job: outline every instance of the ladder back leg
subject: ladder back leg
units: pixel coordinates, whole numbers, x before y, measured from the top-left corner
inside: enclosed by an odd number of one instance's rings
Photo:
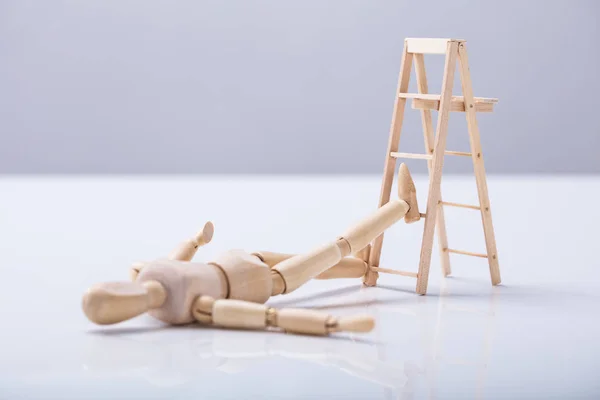
[[[413,53],[407,53],[407,47],[405,43],[402,59],[397,89],[395,93],[395,101],[385,161],[382,185],[378,207],[382,206],[389,202],[392,187],[395,173],[396,159],[391,156],[391,152],[397,152],[399,144],[405,109],[407,99],[400,98],[397,93],[407,92],[411,73]],[[367,265],[371,266],[378,267],[380,259],[383,241],[383,234],[374,240]],[[369,266],[363,280],[364,284],[368,286],[375,286],[379,275],[376,271],[372,271]]]
[[[441,266],[443,275],[447,276],[451,274],[450,258],[448,253],[443,250],[448,247],[447,234],[443,207],[440,205],[437,212],[436,222],[438,237]],[[420,110],[423,129],[425,148],[427,154],[433,154],[434,137],[431,110],[427,109]],[[415,71],[418,89],[418,93],[428,94],[428,86],[424,58],[424,54],[414,54]],[[432,164],[432,160],[427,161],[430,176],[431,178]],[[439,201],[442,201],[441,192]]]
[[[448,123],[452,98],[452,92],[458,52],[458,42],[453,41],[449,41],[447,47],[438,118],[430,178],[426,212],[427,216],[424,223],[424,227],[417,281],[416,292],[422,295],[426,294],[427,290],[430,263],[433,244],[434,229],[436,224],[437,212],[440,207],[439,203],[440,197],[440,189],[446,144]]]
[[[497,286],[501,281],[496,244],[492,221],[488,191],[478,125],[476,117],[476,111],[474,105],[474,98],[470,74],[466,47],[464,43],[460,43],[459,48],[459,61],[462,86],[465,105],[465,109],[473,162],[481,213],[491,278],[492,284]]]

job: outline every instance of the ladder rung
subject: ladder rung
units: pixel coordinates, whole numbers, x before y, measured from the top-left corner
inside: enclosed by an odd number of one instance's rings
[[[416,273],[404,271],[388,269],[386,268],[375,267],[371,267],[372,272],[373,271],[392,274],[399,275],[416,278],[418,277],[418,274]]]
[[[444,250],[450,253],[460,254],[465,255],[479,257],[483,258],[487,258],[489,257],[485,254],[471,252],[460,250],[445,248]]]
[[[448,202],[442,201],[440,204],[447,206],[451,206],[456,207],[465,208],[477,210],[481,210],[481,208],[480,206],[465,204],[460,203]]]
[[[405,153],[397,152],[393,152],[389,154],[391,155],[390,156],[394,158],[399,158],[418,159],[431,160],[433,156],[428,154]]]
[[[440,94],[418,93],[400,93],[397,95],[401,98],[410,99],[431,100],[438,101],[442,98]],[[493,104],[498,102],[498,98],[492,98],[474,97],[474,103],[491,103]],[[464,96],[452,96],[452,102],[464,102]]]
[[[472,157],[472,153],[468,152],[454,151],[445,151],[445,155],[462,156]]]

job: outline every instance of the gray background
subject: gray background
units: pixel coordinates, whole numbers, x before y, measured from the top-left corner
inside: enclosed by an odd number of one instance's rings
[[[244,0],[182,1],[130,0],[44,1],[0,0],[0,173],[381,173],[404,37],[457,37],[467,40],[475,95],[501,99],[495,113],[479,116],[488,173],[600,173],[598,110],[599,77],[598,1],[452,1]],[[423,144],[419,114],[408,106],[401,150],[422,151]],[[448,149],[469,149],[463,113],[452,114]],[[427,56],[431,92],[440,92],[442,57]],[[467,158],[447,160],[447,172],[470,172],[472,167]],[[414,171],[425,171],[420,160],[410,163]]]

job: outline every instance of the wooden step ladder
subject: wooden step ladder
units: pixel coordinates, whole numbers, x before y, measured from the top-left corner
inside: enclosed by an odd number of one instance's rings
[[[429,272],[435,227],[437,226],[442,270],[445,277],[451,273],[449,253],[488,258],[492,284],[497,286],[501,281],[495,239],[479,132],[476,116],[476,112],[492,112],[497,99],[474,97],[468,63],[465,40],[449,39],[407,38],[405,42],[385,162],[379,202],[379,208],[389,201],[398,157],[427,160],[429,172],[429,191],[426,209],[418,273],[392,270],[379,267],[384,234],[375,239],[369,251],[363,252],[364,259],[368,262],[369,268],[362,281],[369,286],[376,285],[379,272],[390,273],[417,278],[416,293],[424,295],[427,291]],[[461,207],[480,211],[482,220],[487,253],[483,254],[449,248],[446,231],[443,206]],[[479,201],[479,205],[472,205],[442,201],[440,189],[444,159],[445,155],[471,157],[473,162]],[[412,99],[412,108],[420,110],[426,149],[426,154],[400,153],[398,150],[406,103],[408,99]],[[450,151],[446,150],[447,131],[450,112],[465,112],[470,140],[471,152]],[[429,94],[424,61],[424,54],[446,54],[441,94]],[[457,59],[458,60],[463,96],[452,96]],[[413,61],[415,65],[418,93],[407,93]],[[438,110],[436,134],[434,138],[431,110]]]

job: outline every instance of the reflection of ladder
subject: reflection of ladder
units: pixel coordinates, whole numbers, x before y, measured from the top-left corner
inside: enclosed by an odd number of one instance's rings
[[[440,290],[436,328],[433,345],[432,364],[429,371],[431,377],[430,390],[430,398],[436,398],[436,386],[433,382],[438,376],[440,370],[449,365],[455,371],[457,367],[474,368],[477,372],[476,394],[473,398],[480,399],[484,398],[484,391],[491,358],[491,349],[494,341],[496,305],[497,292],[493,288],[490,294],[488,310],[466,306],[457,307],[449,304],[458,299],[453,299],[447,284],[443,280]],[[459,331],[455,341],[448,329],[444,319],[456,320],[454,315],[448,316],[448,312],[456,312],[473,316],[478,315],[486,320],[481,346],[477,352],[479,356],[471,359],[463,358],[449,358],[447,352],[443,351],[443,339],[449,340],[453,345],[448,349],[455,352],[461,348],[454,344],[465,343],[464,330]],[[469,340],[467,347],[472,350],[478,348]],[[474,332],[470,328],[468,332]]]
[[[379,203],[379,208],[389,201],[397,158],[423,159],[428,161],[429,175],[429,189],[418,273],[391,270],[378,267],[383,243],[383,233],[373,243],[368,261],[370,267],[364,278],[365,285],[375,286],[378,276],[378,272],[393,273],[417,278],[416,293],[426,294],[433,245],[434,229],[437,224],[442,269],[445,276],[451,273],[449,253],[453,253],[488,258],[492,285],[500,284],[500,274],[482,153],[476,116],[476,112],[491,112],[497,99],[474,97],[472,87],[465,44],[464,40],[446,39],[406,39],[404,49],[384,168],[383,179]],[[448,247],[443,209],[441,206],[452,206],[480,210],[483,224],[486,246],[486,254],[452,249]],[[470,156],[473,162],[479,200],[480,205],[470,205],[442,201],[440,190],[444,158],[445,155],[462,156]],[[421,110],[421,114],[426,150],[426,154],[399,153],[398,149],[406,102],[409,98],[413,100],[412,107]],[[470,140],[471,152],[447,151],[446,144],[449,115],[451,111],[458,112],[465,112]],[[446,54],[441,95],[429,94],[424,63],[424,54]],[[457,59],[458,58],[463,96],[452,96],[452,92]],[[415,65],[418,93],[407,93],[413,60]],[[434,138],[431,110],[438,110],[438,115],[436,133]]]

